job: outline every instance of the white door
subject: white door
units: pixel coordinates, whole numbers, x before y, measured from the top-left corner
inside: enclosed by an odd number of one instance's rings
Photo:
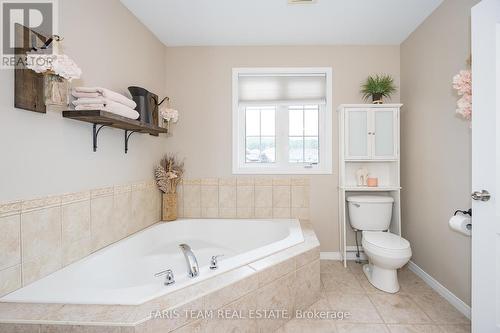
[[[397,112],[393,109],[377,109],[372,111],[372,131],[370,132],[373,139],[372,142],[372,159],[396,159],[396,122]]]
[[[496,200],[500,187],[500,74],[500,0],[483,0],[472,9],[473,108],[472,133],[472,183],[473,189],[476,193],[473,197],[472,268],[472,328],[474,333],[481,333],[500,332],[500,200]],[[488,200],[486,190],[491,196]]]
[[[368,131],[369,133],[369,111],[366,109],[348,109],[345,113],[346,120],[345,125],[345,133],[347,134],[345,138],[346,155],[346,159],[370,159],[370,145]]]

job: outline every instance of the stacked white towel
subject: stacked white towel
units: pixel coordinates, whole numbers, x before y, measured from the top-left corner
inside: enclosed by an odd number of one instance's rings
[[[139,118],[139,113],[135,110],[136,104],[134,101],[120,94],[105,88],[97,87],[77,87],[73,89],[72,94],[77,99],[72,102],[75,106],[75,110],[101,110],[109,112],[132,119],[136,119]]]

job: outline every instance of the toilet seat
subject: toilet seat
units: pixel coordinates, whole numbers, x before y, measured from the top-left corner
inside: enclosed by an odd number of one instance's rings
[[[389,232],[373,231],[362,231],[362,245],[365,250],[376,254],[381,256],[394,257],[402,257],[411,256],[411,250],[409,241],[397,235],[393,234]]]

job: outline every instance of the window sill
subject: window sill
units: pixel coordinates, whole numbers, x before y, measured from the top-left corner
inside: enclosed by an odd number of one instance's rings
[[[289,170],[266,168],[238,168],[233,170],[232,174],[237,175],[329,175],[333,174],[333,169],[327,169],[323,168],[323,169],[318,168],[314,169],[301,168],[287,169]]]

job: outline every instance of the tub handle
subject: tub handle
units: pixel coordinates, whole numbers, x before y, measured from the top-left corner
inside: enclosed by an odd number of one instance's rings
[[[214,270],[218,269],[218,258],[225,256],[222,254],[220,255],[216,255],[211,257],[209,269]]]
[[[174,275],[172,270],[171,269],[167,269],[159,272],[153,275],[156,277],[164,276],[165,274],[165,280],[164,285],[166,285],[167,286],[175,283]]]

